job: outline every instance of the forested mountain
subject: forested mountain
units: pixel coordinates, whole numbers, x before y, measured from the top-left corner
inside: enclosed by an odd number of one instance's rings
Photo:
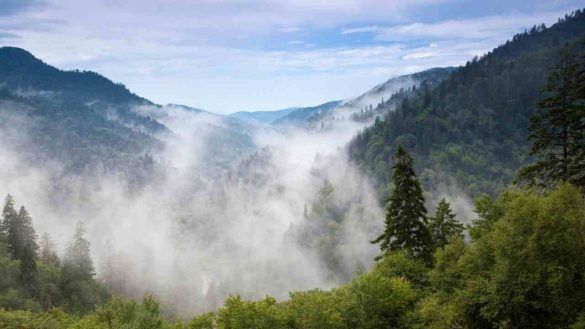
[[[378,106],[382,103],[385,103],[396,93],[400,91],[406,91],[423,83],[430,85],[434,85],[443,80],[455,69],[447,66],[447,68],[434,68],[412,74],[409,74],[391,78],[385,82],[376,86],[370,90],[357,97],[342,101],[333,101],[325,103],[312,107],[308,107],[298,108],[286,115],[274,121],[274,125],[288,125],[307,126],[311,127],[320,122],[335,119],[342,117],[349,116],[362,110],[361,116],[358,120],[365,118],[362,112],[378,107],[376,112],[379,114],[387,110]],[[374,111],[370,111],[372,115],[375,115]]]
[[[297,107],[293,107],[285,109],[272,111],[243,111],[237,112],[230,114],[230,116],[245,121],[262,124],[271,124],[275,121],[281,118],[286,116],[290,113],[300,108]]]
[[[444,68],[433,68],[412,74],[410,74],[394,77],[381,84],[376,86],[365,93],[353,99],[346,102],[346,105],[361,106],[377,105],[382,100],[387,100],[401,89],[407,89],[415,86],[419,86],[423,81],[427,84],[432,85],[436,84],[447,78],[451,72],[452,72],[456,69],[452,67],[448,67]]]
[[[162,146],[151,134],[167,131],[166,127],[154,120],[135,113],[130,109],[134,106],[152,103],[131,93],[124,86],[114,83],[94,72],[62,71],[46,64],[20,48],[2,47],[0,52],[0,123],[7,146],[18,148],[22,156],[33,162],[50,160],[60,162],[66,172],[81,172],[100,168],[120,170],[130,167],[136,168],[132,173],[133,178],[142,179],[143,172],[151,169],[152,161],[148,152]]]
[[[584,48],[585,26],[585,13],[577,11],[548,28],[543,25],[535,26],[531,30],[517,35],[511,40],[480,58],[475,58],[456,70],[444,81],[433,88],[420,87],[413,95],[403,100],[398,108],[359,134],[349,144],[350,157],[374,177],[381,191],[387,191],[391,156],[401,144],[412,152],[418,161],[417,168],[425,187],[429,188],[441,182],[449,182],[452,177],[459,186],[474,195],[481,193],[498,193],[514,179],[518,168],[531,160],[528,155],[529,145],[526,137],[529,119],[533,114],[550,69],[557,62],[560,47],[566,45],[573,51],[582,53]]]
[[[340,105],[343,101],[333,101],[325,103],[312,107],[307,107],[295,109],[295,110],[285,116],[274,121],[273,123],[277,125],[294,124],[303,124],[307,122],[313,116],[328,112],[334,109]]]
[[[44,63],[22,48],[4,47],[0,49],[0,128],[6,146],[15,150],[30,163],[54,163],[66,174],[105,172],[123,175],[131,183],[145,183],[157,169],[157,162],[166,159],[155,159],[154,154],[160,154],[165,145],[162,140],[177,133],[169,128],[168,117],[187,116],[194,125],[199,125],[199,130],[207,132],[211,155],[205,159],[213,163],[228,163],[230,159],[239,155],[233,150],[248,150],[253,146],[245,124],[234,118],[227,118],[197,109],[179,105],[160,106],[134,94],[121,84],[113,82],[95,72],[85,71],[63,71]]]

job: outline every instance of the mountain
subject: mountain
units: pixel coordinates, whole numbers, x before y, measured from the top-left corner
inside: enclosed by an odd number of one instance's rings
[[[272,111],[242,111],[233,113],[228,116],[239,119],[250,123],[270,125],[275,121],[281,118],[286,116],[292,112],[298,109],[298,107],[294,107],[285,109]]]
[[[412,74],[410,74],[394,77],[381,84],[376,86],[365,93],[353,99],[346,102],[347,105],[362,107],[380,103],[384,99],[389,99],[394,94],[403,89],[407,89],[413,86],[419,86],[423,80],[424,81],[429,84],[435,84],[443,80],[456,69],[453,67],[446,67],[444,68],[433,68]]]
[[[527,140],[529,119],[535,112],[536,104],[541,96],[540,92],[549,75],[549,68],[556,63],[560,47],[566,45],[573,51],[584,54],[585,36],[585,14],[578,10],[547,29],[543,24],[515,36],[509,41],[480,58],[475,58],[451,73],[447,79],[433,87],[418,88],[414,94],[405,98],[396,109],[354,138],[348,146],[350,158],[377,180],[380,191],[387,192],[391,165],[391,158],[400,144],[407,148],[413,155],[419,175],[426,188],[436,187],[454,180],[457,186],[474,195],[482,193],[496,194],[513,180],[519,167],[531,161],[528,150],[530,146]]]
[[[288,114],[272,122],[276,125],[293,124],[306,123],[311,117],[325,113],[329,112],[339,106],[343,101],[332,101],[312,107],[308,107],[298,108],[292,111]]]
[[[253,146],[246,124],[236,119],[220,116],[201,110],[179,105],[161,106],[134,94],[121,84],[115,83],[95,72],[73,70],[63,71],[47,64],[23,49],[11,47],[1,47],[0,53],[0,132],[5,142],[4,146],[14,149],[31,164],[50,163],[58,164],[62,172],[75,174],[100,171],[121,173],[132,183],[144,182],[156,171],[157,160],[152,154],[161,154],[169,137],[177,133],[164,123],[177,123],[171,117],[182,117],[184,122],[193,122],[202,138],[210,138],[204,145],[209,145],[210,155],[206,160],[219,162],[239,155],[234,150],[250,150]]]
[[[423,82],[430,85],[433,85],[445,79],[455,68],[450,67],[445,68],[434,68],[412,74],[404,75],[392,78],[357,97],[342,101],[335,101],[329,102],[313,107],[309,107],[299,108],[273,122],[276,125],[305,125],[314,126],[316,122],[321,122],[324,120],[330,120],[335,117],[349,117],[353,114],[370,106],[376,106],[390,99],[393,95],[402,90],[407,90],[411,88],[420,86]]]

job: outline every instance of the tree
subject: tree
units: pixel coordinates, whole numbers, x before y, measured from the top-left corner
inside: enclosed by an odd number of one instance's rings
[[[85,278],[92,279],[95,273],[92,260],[90,254],[90,242],[85,238],[86,230],[85,224],[82,222],[78,222],[76,226],[76,230],[72,240],[65,253],[64,262],[67,265],[76,269],[78,273]]]
[[[85,238],[86,230],[85,226],[82,222],[78,222],[76,228],[73,238],[66,250],[63,262],[62,273],[59,284],[60,291],[65,299],[67,304],[66,309],[72,312],[82,313],[92,309],[97,304],[101,303],[108,298],[108,293],[104,288],[98,285],[94,278],[95,273],[92,260],[90,254],[90,242]]]
[[[2,215],[2,219],[0,225],[0,239],[4,241],[7,245],[7,250],[11,255],[12,253],[11,247],[8,246],[9,243],[8,238],[8,233],[12,225],[13,227],[13,222],[15,222],[17,217],[17,213],[14,207],[14,198],[9,194],[5,197],[5,202],[3,208]]]
[[[23,286],[25,286],[30,293],[36,293],[37,283],[37,254],[38,246],[36,242],[36,235],[32,223],[32,219],[25,207],[21,205],[17,218],[16,224],[17,228],[15,234],[20,235],[21,236],[17,239],[22,245],[18,247],[19,251],[15,258],[20,260],[20,276]]]
[[[41,236],[40,242],[40,259],[43,264],[49,266],[59,266],[60,262],[55,250],[55,246],[53,241],[47,232]]]
[[[560,50],[560,60],[550,73],[548,81],[543,91],[544,98],[538,103],[539,111],[531,119],[529,140],[533,142],[531,153],[539,158],[538,162],[520,169],[519,178],[530,185],[545,188],[550,188],[566,181],[585,188],[585,117],[583,87],[582,65],[576,55],[570,51],[567,46]]]
[[[448,202],[443,198],[439,203],[435,212],[435,216],[430,219],[429,226],[429,230],[433,239],[434,248],[442,248],[449,243],[450,238],[456,236],[460,236],[464,229],[464,225],[457,220],[455,215],[452,211]]]
[[[430,233],[427,228],[427,211],[424,205],[425,202],[420,185],[413,168],[413,160],[403,147],[399,146],[397,151],[393,159],[393,177],[394,190],[390,199],[387,207],[384,232],[379,237],[372,241],[372,243],[379,243],[383,254],[393,250],[404,250],[409,257],[430,260],[431,243],[432,244]]]

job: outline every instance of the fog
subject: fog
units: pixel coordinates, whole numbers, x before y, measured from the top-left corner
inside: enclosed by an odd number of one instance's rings
[[[21,156],[20,147],[28,143],[27,132],[35,128],[35,123],[20,115],[14,104],[4,103],[4,122],[11,121],[0,132],[0,194],[13,194],[18,204],[24,204],[31,213],[37,234],[49,233],[62,253],[77,221],[85,221],[98,279],[115,293],[138,298],[150,292],[161,299],[168,313],[184,316],[216,309],[229,294],[240,294],[245,298],[259,298],[268,295],[284,300],[290,291],[333,287],[347,281],[357,270],[370,268],[379,248],[369,243],[383,229],[384,209],[368,178],[348,161],[344,147],[357,132],[369,124],[340,119],[324,130],[312,130],[294,126],[274,128],[253,126],[206,112],[178,106],[138,106],[134,111],[163,123],[170,131],[156,137],[164,143],[164,148],[153,155],[159,169],[149,182],[139,188],[130,188],[120,176],[111,172],[74,175],[64,172],[63,165],[50,160],[32,164]],[[462,193],[444,190],[448,196],[457,196],[456,211],[469,212],[468,201]],[[318,217],[314,208],[324,204],[330,213]],[[346,105],[338,111],[345,114],[360,108]],[[218,137],[233,134],[234,138],[224,140]]]

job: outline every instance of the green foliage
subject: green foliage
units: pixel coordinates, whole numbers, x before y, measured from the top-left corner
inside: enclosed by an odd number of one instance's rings
[[[215,317],[214,313],[208,312],[210,313],[205,313],[195,317],[190,321],[188,325],[188,329],[214,329],[214,317]]]
[[[409,154],[400,146],[399,146],[396,154],[393,159],[393,179],[394,189],[387,207],[384,232],[371,243],[380,243],[380,247],[383,253],[396,250],[404,250],[409,257],[422,259],[426,261],[430,261],[432,245],[431,236],[427,228],[427,211],[424,205],[424,199],[420,185],[413,168],[413,161]]]
[[[537,162],[523,168],[519,174],[520,180],[525,181],[530,185],[545,188],[550,188],[562,182],[569,182],[585,188],[585,125],[585,93],[583,92],[585,83],[582,74],[585,69],[585,57],[579,59],[576,54],[567,47],[563,47],[560,52],[558,64],[552,70],[544,90],[544,98],[539,103],[539,112],[531,118],[530,132],[530,139],[533,143],[531,153],[539,158]]]
[[[375,271],[359,277],[350,283],[347,289],[347,297],[349,302],[344,311],[343,316],[349,328],[361,328],[365,329],[384,328],[409,328],[409,322],[408,313],[413,307],[416,300],[416,294],[411,285],[406,279],[399,277],[389,277]]]
[[[287,328],[288,320],[280,307],[273,298],[267,297],[262,300],[253,302],[249,301],[244,301],[238,296],[231,296],[225,300],[224,306],[218,311],[216,321],[218,329],[244,329],[248,328],[267,329]]]
[[[583,328],[585,307],[585,197],[577,187],[566,183],[543,195],[521,189],[510,189],[497,198],[482,198],[476,202],[479,217],[475,225],[480,226],[471,243],[467,244],[459,234],[443,247],[435,251],[432,269],[423,261],[411,258],[406,251],[389,252],[378,261],[370,272],[360,275],[341,287],[326,291],[318,289],[304,292],[292,292],[288,300],[281,302],[269,297],[256,301],[246,301],[238,296],[230,296],[217,312],[203,314],[186,323],[166,320],[160,315],[158,302],[150,296],[139,302],[115,298],[84,317],[67,314],[55,308],[48,312],[14,311],[0,310],[0,328],[74,328],[78,329],[159,328],[193,329],[280,328],[305,329],[408,328]],[[35,309],[33,300],[20,301],[19,308]],[[10,272],[11,263],[0,258],[0,270]],[[10,298],[11,290],[7,288],[0,297],[0,303]],[[42,273],[49,270],[44,265],[39,268]],[[12,273],[13,282],[18,282],[16,274]],[[0,284],[5,284],[5,278],[0,276]]]
[[[62,307],[73,313],[85,313],[93,309],[95,305],[105,302],[109,297],[107,292],[94,279],[94,274],[89,251],[89,243],[83,237],[84,227],[79,225],[71,245],[67,250],[65,262],[61,265],[48,236],[43,239],[40,260],[38,254],[38,247],[32,219],[23,206],[18,213],[14,210],[14,201],[11,196],[7,196],[3,211],[2,225],[0,245],[0,308],[28,310],[32,311],[49,310],[55,307]]]
[[[424,181],[427,191],[436,186],[436,182],[454,178],[458,185],[474,196],[484,193],[497,196],[517,176],[517,169],[531,161],[527,155],[530,146],[526,138],[531,116],[535,113],[535,106],[540,97],[540,91],[546,82],[549,68],[557,62],[559,46],[567,41],[573,51],[582,54],[584,46],[578,42],[585,34],[585,14],[579,10],[549,28],[539,26],[528,32],[517,35],[510,41],[480,58],[475,59],[451,73],[448,78],[429,90],[427,95],[421,87],[409,96],[383,119],[366,129],[351,141],[348,148],[350,157],[376,179],[379,190],[382,194],[391,180],[384,174],[392,165],[391,154],[395,153],[399,144],[405,145],[417,160],[416,171],[432,173],[432,179]]]
[[[448,202],[443,198],[438,205],[434,216],[429,220],[429,230],[433,240],[433,244],[435,248],[442,248],[449,243],[449,240],[454,237],[461,236],[464,229],[464,225],[457,221],[455,215],[452,211]]]
[[[436,293],[433,300],[428,300],[424,305],[425,320],[432,322],[437,313],[429,312],[429,303],[434,303],[447,310],[452,310],[456,317],[449,319],[438,319],[476,327],[546,328],[567,326],[575,321],[585,306],[585,224],[585,199],[577,187],[563,185],[543,197],[530,192],[512,191],[493,201],[499,215],[492,225],[469,248],[457,242],[437,253],[435,269],[431,273],[432,286]]]

